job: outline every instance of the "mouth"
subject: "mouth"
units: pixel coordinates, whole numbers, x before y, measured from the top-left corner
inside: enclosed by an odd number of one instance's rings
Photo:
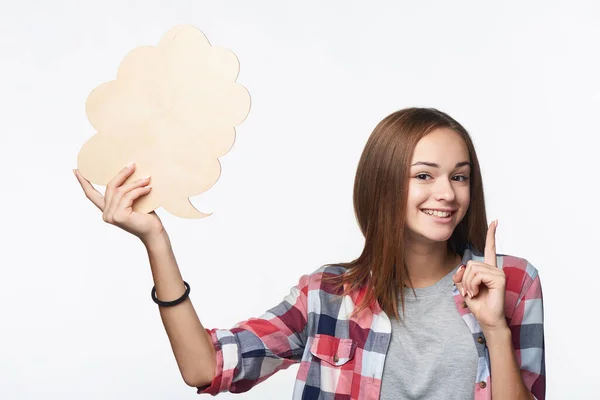
[[[421,209],[420,211],[429,216],[441,222],[449,222],[452,218],[452,217],[456,212],[456,210],[449,210],[441,211],[443,210],[425,209]]]

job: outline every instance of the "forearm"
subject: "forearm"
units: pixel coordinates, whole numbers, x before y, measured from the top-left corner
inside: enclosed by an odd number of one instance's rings
[[[511,330],[506,326],[505,328],[483,333],[485,334],[491,362],[492,399],[497,400],[509,400],[532,399],[531,393],[524,384],[516,358],[512,343]]]
[[[210,337],[202,325],[189,298],[174,307],[159,307],[160,315],[183,379],[190,386],[202,386],[210,383],[214,375],[216,360],[215,351]],[[152,239],[144,242],[148,255],[156,291],[157,298],[164,301],[169,301],[179,298],[185,291],[183,280],[172,249],[168,236],[165,232]]]

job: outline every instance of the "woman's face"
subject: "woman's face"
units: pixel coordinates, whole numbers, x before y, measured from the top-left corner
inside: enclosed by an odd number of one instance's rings
[[[410,168],[410,175],[407,206],[407,232],[409,240],[423,242],[440,242],[447,241],[451,236],[455,228],[465,215],[470,203],[470,161],[467,147],[462,137],[450,128],[438,128],[429,133],[418,142],[414,152]]]

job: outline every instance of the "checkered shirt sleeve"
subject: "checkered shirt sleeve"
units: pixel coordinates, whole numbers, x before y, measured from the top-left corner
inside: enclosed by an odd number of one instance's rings
[[[539,276],[537,271],[528,263],[522,288],[518,297],[515,309],[510,318],[509,325],[511,330],[514,349],[524,382],[533,395],[538,400],[544,400],[546,391],[545,354],[543,319],[543,295]]]
[[[296,286],[292,287],[289,294],[276,306],[257,318],[251,318],[237,324],[231,329],[206,329],[212,339],[216,352],[217,361],[215,375],[210,385],[198,388],[198,394],[205,393],[215,395],[220,392],[240,393],[245,392],[279,371],[301,361],[306,341],[307,311],[307,295],[309,275],[303,275]]]

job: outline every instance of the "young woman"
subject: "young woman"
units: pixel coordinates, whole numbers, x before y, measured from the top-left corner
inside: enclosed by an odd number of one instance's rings
[[[139,237],[147,249],[155,285],[151,296],[157,304],[184,381],[200,393],[243,392],[292,364],[299,363],[293,399],[545,399],[545,371],[542,292],[537,270],[523,258],[495,254],[496,221],[487,226],[481,173],[473,144],[467,131],[448,115],[435,109],[411,108],[395,112],[381,121],[371,134],[358,165],[354,189],[355,214],[366,242],[361,256],[351,262],[324,266],[300,279],[281,303],[258,318],[252,318],[229,329],[204,329],[189,299],[189,285],[182,280],[168,237],[157,215],[132,212],[132,202],[150,191],[149,179],[123,184],[136,166],[126,166],[108,185],[103,197],[78,172],[74,171],[87,197],[102,210],[104,221],[120,227]]]

